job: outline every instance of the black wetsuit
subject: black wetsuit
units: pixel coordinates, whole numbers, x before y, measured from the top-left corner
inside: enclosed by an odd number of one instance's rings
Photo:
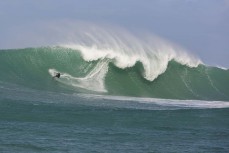
[[[60,73],[56,73],[55,77],[60,78]]]

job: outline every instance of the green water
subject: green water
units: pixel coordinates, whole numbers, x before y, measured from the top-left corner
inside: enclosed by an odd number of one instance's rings
[[[162,98],[171,99],[188,99],[211,100],[218,100],[229,101],[229,71],[213,67],[209,67],[201,65],[195,68],[191,68],[173,61],[170,62],[165,73],[161,74],[153,81],[149,81],[144,78],[144,69],[141,63],[139,62],[134,66],[129,68],[121,69],[115,66],[112,60],[102,59],[95,61],[84,61],[81,55],[78,51],[59,47],[46,47],[44,48],[32,48],[13,50],[2,50],[0,53],[0,71],[1,69],[0,77],[1,81],[19,84],[31,88],[51,91],[72,92],[96,93],[95,90],[88,89],[88,86],[92,86],[93,82],[97,87],[96,81],[104,84],[104,89],[106,92],[100,94],[129,96]],[[86,87],[84,84],[79,87],[78,78],[84,79],[92,71],[97,68],[100,64],[105,62],[108,66],[108,72],[101,78],[92,78],[90,83]],[[68,74],[68,78],[61,77],[60,82],[56,82],[51,79],[51,75],[48,73],[51,68],[62,73]],[[98,71],[97,74],[102,73]]]
[[[144,68],[141,62],[137,62],[133,67],[122,69],[117,67],[113,59],[99,59],[95,61],[84,61],[79,51],[58,47],[45,47],[41,48],[35,48],[4,50],[0,50],[0,152],[9,153],[15,152],[19,153],[30,152],[51,152],[55,153],[66,152],[85,152],[104,153],[109,152],[113,153],[120,152],[126,153],[167,152],[229,152],[229,85],[229,71],[213,67],[208,67],[203,65],[193,68],[171,61],[165,72],[152,81],[144,79]],[[51,74],[58,71],[62,73],[61,79],[53,79]]]

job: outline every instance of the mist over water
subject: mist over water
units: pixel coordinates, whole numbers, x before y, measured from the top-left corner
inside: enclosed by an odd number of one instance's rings
[[[94,27],[88,27],[88,29],[81,29],[75,33],[77,37],[72,43],[67,42],[67,43],[60,46],[78,50],[82,53],[84,60],[90,61],[107,58],[113,61],[116,66],[123,69],[125,68],[134,66],[137,62],[141,62],[143,66],[144,70],[144,77],[148,80],[152,81],[156,78],[161,74],[165,72],[169,61],[174,60],[184,65],[191,67],[196,67],[202,62],[198,58],[188,53],[183,48],[179,47],[157,37],[152,35],[148,35],[136,36],[122,29],[109,29],[105,27],[92,26]]]

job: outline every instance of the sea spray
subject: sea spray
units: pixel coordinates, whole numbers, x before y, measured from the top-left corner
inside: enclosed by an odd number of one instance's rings
[[[197,67],[201,63],[202,63],[200,59],[188,53],[183,49],[158,37],[151,35],[146,37],[142,36],[140,38],[129,32],[122,29],[114,29],[110,30],[103,27],[94,26],[93,28],[89,27],[84,31],[85,29],[75,32],[78,37],[70,43],[61,44],[62,48],[63,47],[74,49],[80,51],[84,60],[89,61],[93,61],[106,58],[111,60],[117,67],[124,69],[129,67],[133,67],[137,62],[141,62],[143,66],[144,70],[142,75],[148,80],[152,81],[165,72],[167,68],[169,62],[173,60],[181,64],[186,65],[190,67]]]

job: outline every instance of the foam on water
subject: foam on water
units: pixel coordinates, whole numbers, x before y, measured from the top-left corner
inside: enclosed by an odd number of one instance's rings
[[[229,102],[223,101],[213,101],[195,100],[178,100],[166,99],[148,98],[131,97],[121,96],[117,96],[101,95],[83,94],[74,94],[80,97],[92,99],[102,99],[118,101],[125,101],[142,103],[149,104],[155,104],[161,106],[169,107],[186,108],[206,109],[207,108],[229,108]]]

